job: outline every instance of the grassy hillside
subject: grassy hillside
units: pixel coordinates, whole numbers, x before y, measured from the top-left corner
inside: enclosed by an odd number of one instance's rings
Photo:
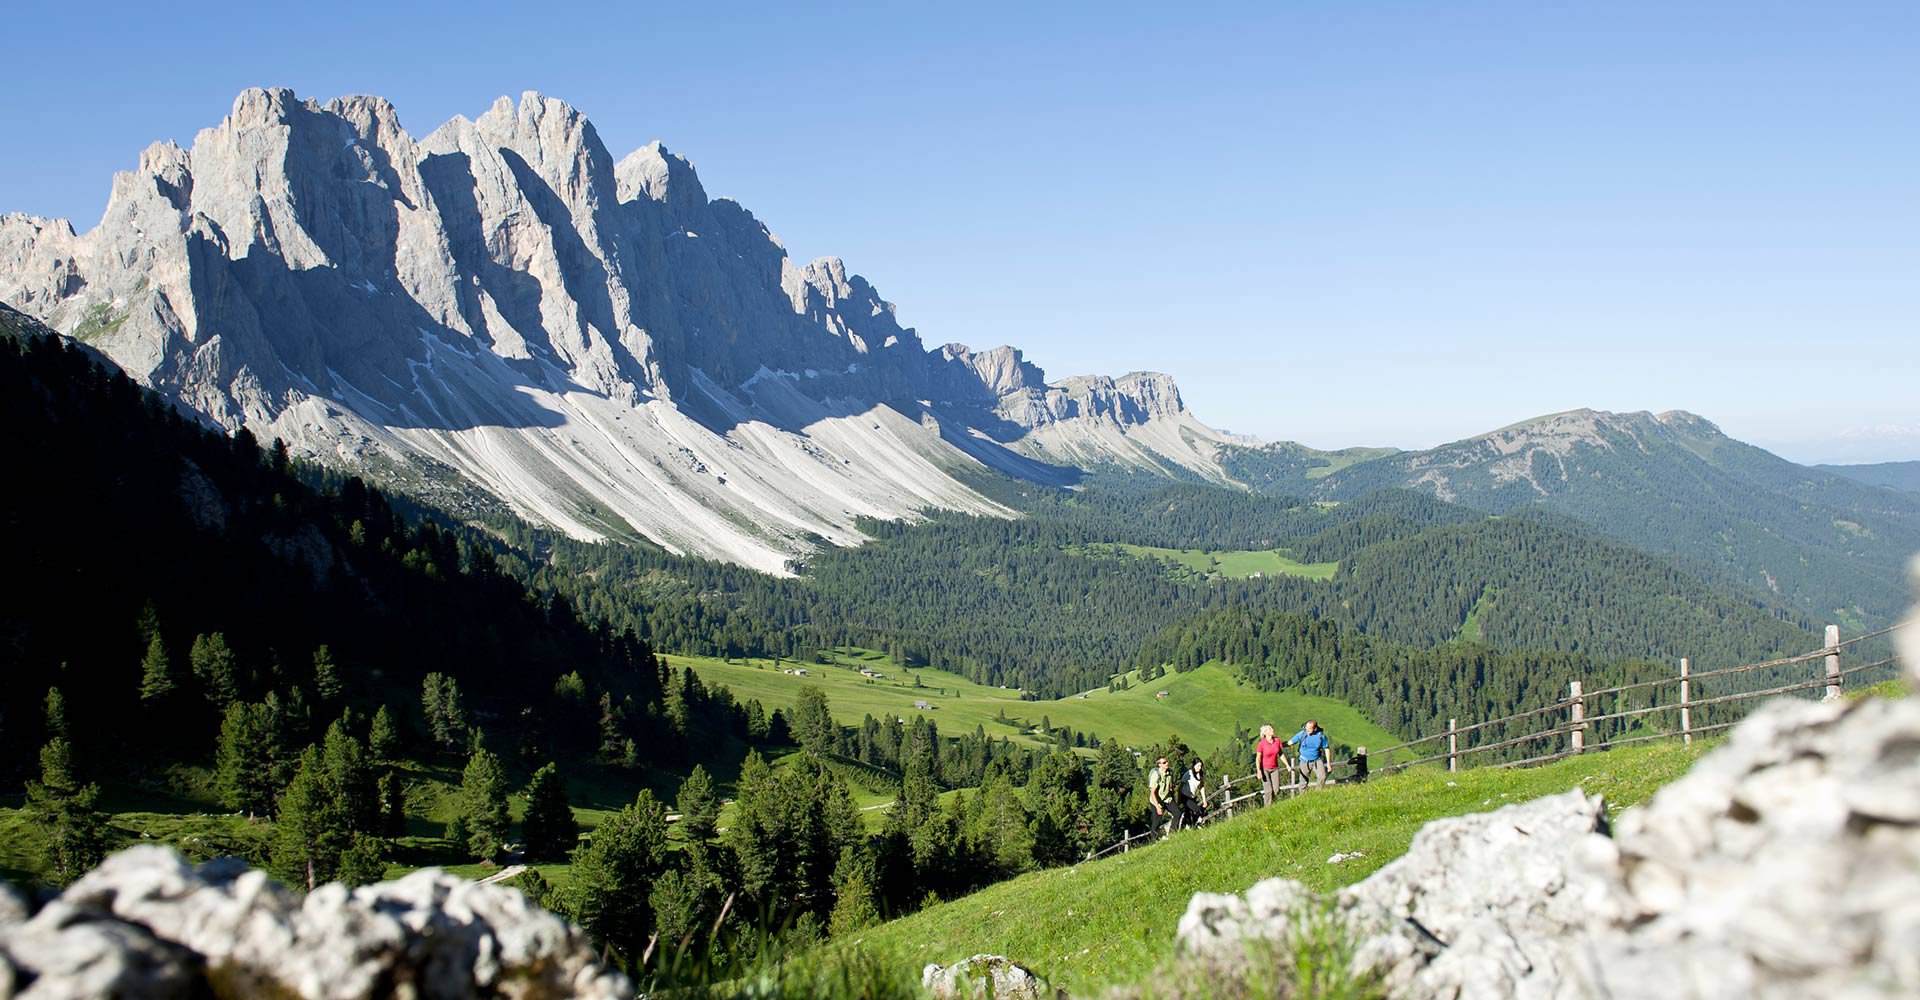
[[[1616,751],[1524,771],[1472,770],[1453,775],[1432,770],[1316,793],[1123,855],[1076,866],[1033,873],[867,930],[849,947],[890,967],[916,969],[929,962],[947,963],[977,953],[1006,954],[1076,995],[1093,995],[1115,985],[1143,982],[1169,953],[1177,921],[1195,891],[1241,892],[1265,877],[1288,876],[1323,891],[1356,882],[1403,853],[1420,827],[1432,819],[1475,812],[1576,788],[1603,795],[1615,811],[1643,800],[1661,785],[1681,775],[1706,748],[1705,742],[1692,747],[1662,746]],[[1365,856],[1336,865],[1326,861],[1336,852],[1359,852]],[[832,962],[840,956],[824,950],[802,960]]]
[[[1178,733],[1189,745],[1203,752],[1232,741],[1236,725],[1253,732],[1263,723],[1292,728],[1309,717],[1318,719],[1340,743],[1379,747],[1400,741],[1343,702],[1325,697],[1261,691],[1240,681],[1230,668],[1216,663],[1142,684],[1135,673],[1125,675],[1132,686],[1119,692],[1103,688],[1054,700],[1024,701],[1018,691],[980,685],[955,674],[930,668],[903,669],[874,651],[843,648],[834,654],[837,664],[780,662],[751,658],[732,660],[668,655],[673,667],[692,667],[705,680],[726,685],[740,699],[758,699],[769,708],[793,706],[803,685],[812,684],[824,689],[836,719],[844,725],[859,723],[864,715],[930,716],[946,735],[983,727],[991,737],[1009,737],[1032,746],[1053,745],[1029,731],[1043,721],[1142,747]],[[861,676],[861,667],[887,675],[877,680]],[[799,667],[809,672],[803,677],[782,672]],[[915,708],[916,700],[933,706],[930,711]],[[1012,724],[998,722],[1002,712]]]
[[[1338,562],[1307,563],[1294,560],[1280,550],[1223,550],[1179,549],[1119,543],[1084,547],[1084,551],[1092,555],[1109,554],[1161,560],[1176,568],[1180,576],[1204,579],[1245,579],[1284,576],[1292,576],[1315,580],[1330,580],[1339,566]]]

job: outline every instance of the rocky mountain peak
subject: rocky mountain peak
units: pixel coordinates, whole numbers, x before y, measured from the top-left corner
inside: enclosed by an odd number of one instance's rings
[[[414,139],[389,101],[361,94],[319,103],[280,87],[243,91],[219,126],[200,131],[190,149],[158,143],[117,179],[102,223],[81,237],[63,223],[14,215],[0,219],[0,299],[103,351],[141,381],[217,425],[285,439],[299,454],[373,472],[409,490],[491,494],[526,516],[585,538],[640,534],[661,544],[777,570],[817,540],[858,542],[857,517],[906,517],[928,507],[1002,513],[953,474],[980,463],[1028,475],[1043,461],[1209,469],[1212,432],[1186,414],[1170,379],[1140,374],[1051,385],[1014,350],[928,352],[873,285],[836,257],[797,266],[765,226],[732,200],[709,199],[690,161],[655,142],[615,162],[587,117],[567,103],[530,91]]]
[[[692,164],[685,158],[672,153],[659,140],[633,151],[619,163],[616,169],[619,185],[619,199],[624,202],[643,196],[666,206],[671,215],[682,217],[707,204],[708,197]]]

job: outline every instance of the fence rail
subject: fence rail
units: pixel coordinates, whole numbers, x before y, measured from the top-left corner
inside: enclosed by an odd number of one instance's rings
[[[1699,672],[1692,671],[1690,659],[1683,659],[1675,676],[1585,691],[1580,680],[1570,682],[1568,697],[1540,707],[1463,726],[1450,718],[1445,730],[1372,751],[1373,758],[1446,739],[1447,751],[1373,768],[1371,775],[1382,775],[1443,761],[1452,772],[1464,757],[1567,736],[1569,745],[1547,753],[1492,765],[1498,769],[1544,764],[1574,756],[1654,740],[1679,738],[1690,744],[1693,737],[1737,726],[1739,720],[1694,726],[1693,711],[1698,709],[1826,687],[1826,699],[1839,698],[1847,677],[1896,664],[1897,656],[1841,669],[1840,654],[1843,649],[1902,629],[1911,623],[1904,622],[1841,641],[1838,626],[1827,626],[1822,647],[1797,655]],[[1787,667],[1824,660],[1824,670],[1812,678],[1756,690],[1706,698],[1693,697],[1698,681],[1766,669]],[[1600,743],[1588,743],[1588,734],[1598,734],[1596,724],[1641,718],[1663,712],[1678,712],[1679,729],[1644,734],[1615,736]],[[1460,738],[1487,728],[1560,712],[1567,713],[1567,719],[1540,731],[1461,749]],[[1677,701],[1589,715],[1586,707],[1594,699],[1655,688],[1665,685],[1678,685]],[[1197,822],[1203,824],[1219,818],[1231,818],[1236,805],[1263,796],[1264,788],[1235,796],[1234,786],[1260,779],[1257,773],[1233,779],[1221,778],[1220,798]],[[1128,829],[1120,841],[1086,855],[1086,862],[1153,841],[1160,823],[1153,823],[1137,835]],[[1304,769],[1298,771],[1287,761],[1288,783],[1275,792],[1295,795],[1309,787]],[[1328,769],[1356,766],[1356,760],[1328,761]]]

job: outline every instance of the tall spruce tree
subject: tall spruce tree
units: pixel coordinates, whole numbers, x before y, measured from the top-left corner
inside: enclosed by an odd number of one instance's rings
[[[322,744],[322,761],[326,769],[329,786],[337,797],[349,829],[357,833],[374,834],[380,827],[376,779],[360,742],[351,733],[347,716],[329,725]]]
[[[507,837],[510,821],[506,777],[499,758],[481,745],[473,751],[464,770],[458,797],[457,814],[446,830],[448,839],[464,845],[470,853],[482,860],[490,859],[499,852]]]
[[[319,748],[310,746],[300,756],[292,780],[279,796],[269,868],[282,882],[309,890],[336,878],[343,853],[353,844],[344,807],[328,784],[326,768]]]
[[[147,641],[145,654],[142,660],[139,693],[142,706],[149,708],[163,707],[169,703],[178,689],[178,682],[172,662],[161,635],[156,630]]]
[[[679,787],[676,801],[681,817],[681,827],[690,841],[701,841],[712,837],[716,832],[720,806],[711,777],[703,765],[696,765]]]
[[[572,913],[588,931],[609,948],[630,959],[639,955],[651,927],[650,886],[662,871],[667,852],[667,836],[664,812],[650,791],[642,790],[631,805],[596,828],[590,843],[575,853],[568,894]]]
[[[527,807],[522,826],[522,837],[527,857],[535,861],[563,860],[578,844],[578,827],[555,764],[549,762],[534,774],[525,792]]]
[[[315,692],[320,701],[330,705],[337,704],[344,693],[345,685],[338,666],[328,645],[322,644],[315,649],[312,665],[314,678]]]
[[[43,716],[46,736],[51,740],[67,740],[71,738],[71,733],[65,699],[60,687],[50,687],[46,692],[43,704]]]
[[[387,706],[383,704],[376,711],[369,725],[368,746],[369,753],[375,761],[384,762],[392,760],[398,745],[398,733],[392,715]]]
[[[381,823],[380,834],[390,839],[402,836],[406,828],[406,787],[396,771],[389,770],[380,777],[376,786],[381,812]]]
[[[422,705],[428,732],[433,740],[445,749],[459,746],[467,730],[466,716],[457,682],[451,677],[437,672],[428,674],[423,680]]]
[[[833,750],[838,727],[831,715],[827,697],[822,689],[807,684],[800,689],[791,727],[795,736],[806,751],[816,757],[824,756]]]
[[[198,635],[192,645],[189,656],[192,672],[209,702],[222,711],[239,698],[239,672],[237,659],[222,632]]]
[[[104,859],[107,841],[106,819],[95,808],[98,796],[98,785],[81,783],[75,770],[71,744],[64,738],[50,740],[40,752],[41,779],[27,782],[24,812],[33,830],[42,838],[39,852],[50,883],[65,886]]]
[[[215,754],[214,785],[222,805],[253,817],[271,812],[279,787],[275,783],[276,758],[280,756],[269,707],[263,704],[236,702],[228,706],[224,715]]]
[[[873,856],[863,844],[851,844],[843,849],[833,874],[834,903],[829,922],[830,933],[836,937],[861,930],[880,921],[880,915],[877,904],[878,876]]]

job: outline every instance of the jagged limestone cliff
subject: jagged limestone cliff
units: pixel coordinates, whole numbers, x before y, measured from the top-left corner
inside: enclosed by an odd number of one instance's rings
[[[372,96],[306,101],[281,88],[245,91],[226,118],[184,149],[169,143],[148,147],[135,170],[117,175],[102,223],[82,236],[62,220],[0,217],[0,300],[102,350],[139,379],[223,427],[286,440],[299,452],[457,501],[486,496],[579,537],[639,534],[668,547],[774,570],[818,542],[857,543],[856,516],[903,517],[929,507],[1007,513],[960,480],[980,465],[1052,483],[1074,478],[1061,464],[1132,466],[1221,478],[1212,454],[1220,436],[1188,415],[1165,376],[1072,380],[1053,385],[1010,349],[928,351],[869,283],[832,258],[798,266],[761,222],[732,200],[709,198],[690,162],[653,143],[615,162],[584,115],[533,92],[413,138],[390,103]]]

